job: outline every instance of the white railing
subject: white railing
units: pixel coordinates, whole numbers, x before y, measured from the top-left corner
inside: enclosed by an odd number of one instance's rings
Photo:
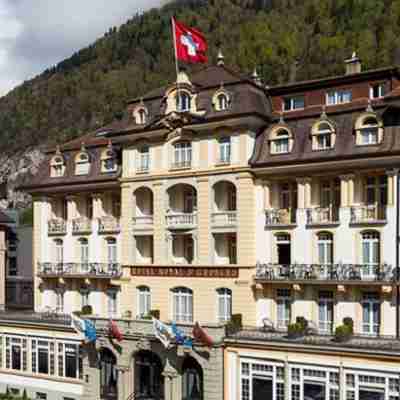
[[[265,211],[266,219],[266,225],[282,225],[295,224],[296,222],[296,209],[293,209],[290,208],[286,209],[270,209]]]
[[[88,276],[109,277],[120,276],[122,273],[121,265],[118,263],[94,263],[90,262],[86,263],[54,263],[46,262],[44,263],[38,263],[38,275],[42,277],[49,276],[68,276],[79,275]]]
[[[99,218],[99,233],[101,233],[120,232],[120,224],[119,219],[116,218],[111,216],[106,216],[104,217]]]
[[[212,223],[213,225],[224,226],[229,226],[236,225],[237,221],[237,211],[224,211],[222,212],[218,212],[212,213],[211,218]]]
[[[149,216],[145,216],[133,217],[132,222],[133,220],[133,225],[138,226],[136,225],[144,226],[153,225],[153,219],[154,221],[153,215],[147,215]]]
[[[386,206],[377,204],[373,204],[369,205],[351,206],[351,223],[358,223],[373,222],[386,221]]]
[[[197,215],[194,213],[178,213],[174,214],[168,215],[166,217],[166,223],[168,227],[178,227],[183,226],[185,226],[183,227],[196,225],[197,221]]]
[[[51,234],[66,234],[67,230],[67,225],[65,220],[58,218],[54,218],[56,219],[50,219],[48,222],[48,233]]]
[[[339,211],[337,207],[329,206],[331,207],[325,207],[311,208],[306,210],[307,216],[307,224],[312,224],[331,223],[339,221]]]
[[[83,218],[78,218],[73,220],[72,223],[72,229],[73,233],[91,232],[92,230],[92,225],[91,220],[85,217],[81,217]]]

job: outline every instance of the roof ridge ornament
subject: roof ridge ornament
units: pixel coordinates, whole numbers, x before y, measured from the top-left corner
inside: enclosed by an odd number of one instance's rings
[[[258,73],[257,68],[258,67],[255,67],[253,72],[252,77],[253,80],[257,85],[261,85],[261,79]]]
[[[55,155],[56,154],[57,155],[61,155],[60,145],[57,144],[56,149]]]
[[[80,151],[82,152],[86,152],[85,142],[83,140],[81,143],[81,147]]]
[[[327,119],[326,108],[326,106],[324,105],[322,105],[322,111],[320,117],[322,119]]]
[[[374,111],[372,106],[371,99],[368,99],[368,103],[366,108],[366,112],[368,112],[373,113]]]
[[[217,66],[221,66],[220,67],[224,66],[225,62],[224,63],[224,58],[225,58],[222,52],[221,47],[218,52],[217,59]]]

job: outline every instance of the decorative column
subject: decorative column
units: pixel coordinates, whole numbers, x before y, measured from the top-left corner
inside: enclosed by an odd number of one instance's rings
[[[77,196],[76,196],[71,195],[66,197],[67,203],[67,220],[71,220],[77,217]]]
[[[166,251],[166,256],[167,264],[172,264],[173,256],[173,234],[169,232],[168,231],[165,235]]]
[[[122,265],[131,265],[133,262],[133,254],[136,248],[133,240],[132,221],[133,216],[132,209],[133,211],[132,204],[132,189],[131,185],[127,184],[123,184],[121,187],[121,215],[120,220],[121,232],[120,236],[121,244],[121,261]]]
[[[168,210],[165,199],[167,197],[167,193],[164,188],[162,182],[154,182],[153,185],[153,200],[154,204],[153,211],[153,225],[154,229],[153,233],[154,241],[154,265],[162,265],[166,263],[166,255],[169,250],[165,248],[169,243],[165,240],[166,230],[166,226],[165,219],[166,211]]]
[[[354,204],[354,187],[355,175],[353,174],[345,174],[347,175],[342,175],[339,177],[341,181],[341,207],[349,207]]]
[[[6,247],[6,228],[1,226],[0,231],[0,283],[1,287],[0,294],[0,310],[4,311],[5,307],[5,302],[6,282],[6,271],[7,267],[6,254],[7,256]]]
[[[340,363],[339,372],[339,400],[345,400],[346,398],[346,386],[345,375],[344,371],[343,362]]]
[[[121,366],[119,365],[115,367],[118,372],[118,400],[126,400],[130,394],[127,389],[128,387],[129,389],[129,382],[127,381],[129,378],[129,373],[130,369],[129,366]]]
[[[267,180],[264,180],[262,184],[263,184],[264,194],[264,210],[267,210],[272,208],[271,186],[271,182]]]
[[[305,207],[305,179],[303,178],[298,178],[296,179],[297,185],[297,197],[298,195],[297,203],[298,209],[304,209]]]
[[[286,356],[284,363],[284,396],[285,400],[290,400],[290,368],[288,360],[288,356]]]
[[[197,239],[193,238],[196,254],[194,263],[203,265],[211,262],[210,251],[209,251],[211,231],[210,230],[210,218],[213,211],[212,205],[214,200],[214,192],[210,185],[209,178],[207,177],[197,178],[197,208],[198,206],[197,215]]]
[[[192,235],[193,247],[193,264],[199,264],[198,255],[198,236],[197,232],[192,232],[191,237]]]
[[[387,185],[387,196],[388,204],[389,206],[393,206],[395,205],[395,201],[397,190],[397,178],[399,171],[398,169],[392,169],[386,171],[387,179],[388,180]]]
[[[167,357],[165,367],[162,373],[165,379],[164,382],[164,386],[165,394],[164,399],[167,400],[175,400],[179,397],[178,391],[178,387],[177,382],[178,374],[176,370],[172,367]]]

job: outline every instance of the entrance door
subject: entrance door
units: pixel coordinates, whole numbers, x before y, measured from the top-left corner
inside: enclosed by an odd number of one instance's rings
[[[118,373],[116,367],[116,358],[109,349],[103,349],[100,354],[100,395],[101,399],[108,400],[118,400]]]
[[[252,394],[253,392],[252,400],[273,400],[273,382],[271,378],[263,377],[253,377],[252,382]]]
[[[164,378],[162,374],[162,365],[158,356],[150,351],[140,351],[135,357],[135,367],[134,371],[135,379],[135,392],[136,396],[135,399],[142,400],[164,400]]]

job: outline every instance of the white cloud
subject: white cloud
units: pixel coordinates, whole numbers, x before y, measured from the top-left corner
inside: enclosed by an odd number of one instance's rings
[[[166,2],[162,0],[0,0],[0,95],[4,94],[22,81],[31,78],[48,67],[57,63],[95,40],[111,27],[120,25],[137,13]]]

